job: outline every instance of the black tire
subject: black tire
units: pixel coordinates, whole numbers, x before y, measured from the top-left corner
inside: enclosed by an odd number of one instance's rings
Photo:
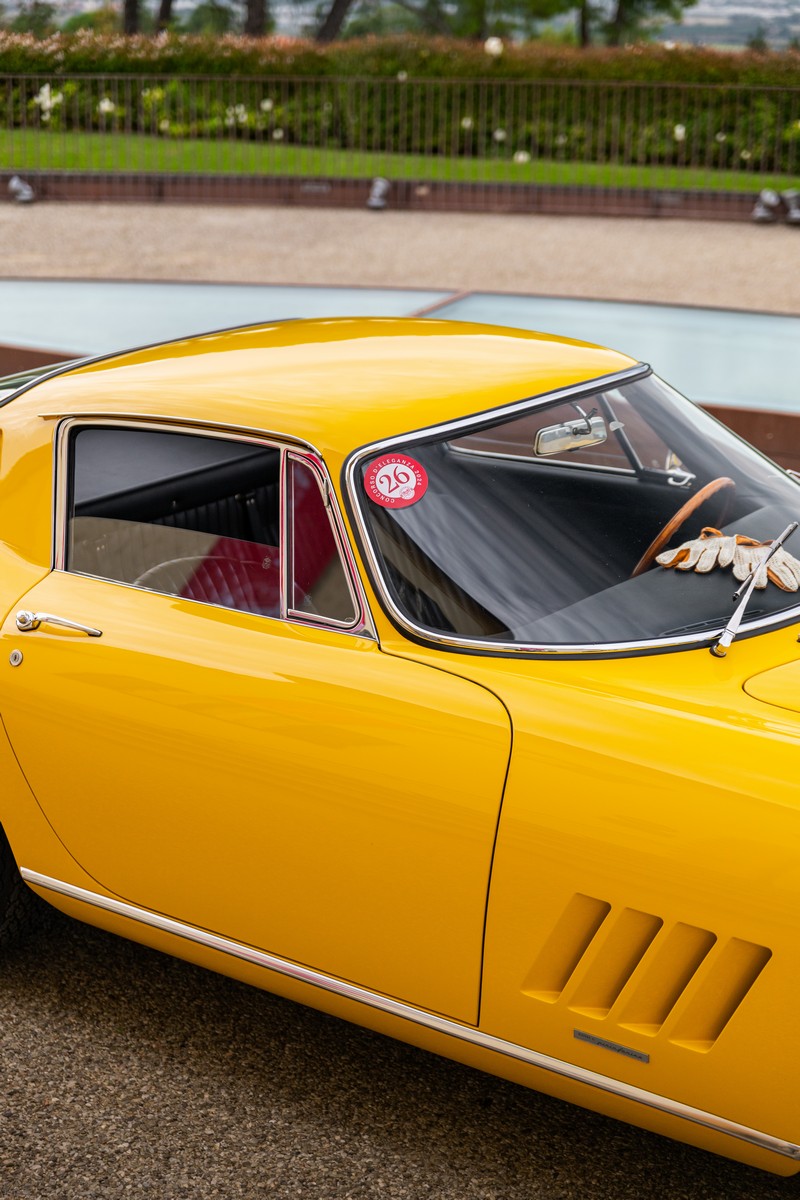
[[[34,896],[21,877],[3,829],[0,826],[0,948],[7,946],[18,937],[28,923],[33,907]]]

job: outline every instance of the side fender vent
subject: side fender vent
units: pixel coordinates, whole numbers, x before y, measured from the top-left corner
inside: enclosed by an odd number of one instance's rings
[[[611,910],[611,904],[577,893],[569,903],[564,913],[554,928],[523,986],[523,990],[532,997],[550,1003],[558,1001],[582,959]]]
[[[734,937],[721,944],[713,932],[680,922],[667,927],[661,917],[625,907],[614,911],[608,902],[576,893],[551,932],[522,986],[526,995],[549,1004],[559,1004],[585,1017],[613,1022],[615,1026],[651,1038],[663,1032],[673,1044],[704,1053],[710,1049],[745,998],[771,956],[769,949]]]

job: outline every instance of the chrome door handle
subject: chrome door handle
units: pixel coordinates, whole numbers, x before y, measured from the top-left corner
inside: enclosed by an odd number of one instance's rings
[[[69,620],[49,613],[21,610],[16,613],[16,627],[21,632],[27,632],[37,630],[41,624],[51,624],[84,633],[91,637],[102,637],[102,631],[98,629]]]

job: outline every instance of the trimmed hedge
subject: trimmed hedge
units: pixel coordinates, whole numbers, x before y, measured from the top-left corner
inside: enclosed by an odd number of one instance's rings
[[[479,44],[441,38],[410,36],[337,42],[323,47],[312,42],[273,37],[257,40],[238,37],[206,38],[172,35],[128,37],[81,31],[73,35],[57,35],[38,42],[33,36],[0,32],[0,74],[93,75],[129,74],[194,76],[343,77],[395,78],[404,73],[410,78],[635,82],[800,87],[800,53],[748,52],[731,53],[690,46],[637,45],[620,49],[594,48],[583,50],[540,42],[506,45],[502,56],[490,57]]]

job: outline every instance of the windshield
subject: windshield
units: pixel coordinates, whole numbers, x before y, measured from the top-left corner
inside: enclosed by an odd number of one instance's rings
[[[800,514],[800,488],[788,475],[653,375],[614,387],[515,406],[511,414],[479,427],[472,421],[433,436],[418,434],[361,454],[352,475],[373,564],[391,610],[407,629],[442,642],[523,649],[618,650],[656,641],[666,647],[708,639],[724,626],[734,607],[732,596],[746,562]],[[743,630],[782,619],[800,604],[800,562],[795,582],[790,571],[753,593]],[[783,551],[800,552],[791,542]]]

